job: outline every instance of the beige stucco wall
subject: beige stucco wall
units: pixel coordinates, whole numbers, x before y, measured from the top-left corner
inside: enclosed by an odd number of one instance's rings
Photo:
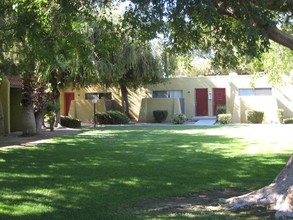
[[[278,107],[276,98],[273,96],[255,96],[251,97],[247,96],[249,97],[243,97],[239,98],[240,100],[241,106],[240,111],[241,109],[240,116],[241,114],[240,122],[243,123],[247,123],[246,116],[246,110],[253,110],[260,111],[264,112],[264,116],[263,123],[279,123],[277,111]]]
[[[93,120],[91,115],[93,111],[93,105],[90,100],[85,100],[85,93],[106,93],[108,92],[112,94],[112,98],[116,103],[115,109],[122,110],[123,104],[121,94],[119,88],[107,87],[96,85],[97,86],[92,86],[84,88],[76,89],[72,87],[68,87],[60,91],[60,111],[63,116],[65,113],[65,92],[73,92],[75,97],[75,102],[71,104],[69,116],[78,118],[80,116],[82,120],[86,120],[84,122],[92,121]],[[129,99],[130,113],[133,118],[133,120],[137,121],[139,116],[141,104],[143,98],[151,97],[147,90],[143,88],[139,88],[138,90],[132,91],[129,90]],[[103,111],[104,107],[99,109],[98,105],[96,111]],[[82,108],[81,103],[85,101],[85,106],[83,110]],[[76,103],[80,103],[77,107]],[[80,107],[82,110],[79,110]]]
[[[73,102],[72,100],[70,107],[69,116],[73,118],[77,118],[83,122],[89,123],[93,123],[94,113],[94,104],[90,101],[92,100],[74,100]],[[95,111],[96,113],[100,112],[104,112],[106,111],[106,107],[105,100],[98,100],[96,104],[95,105]]]
[[[153,111],[160,110],[166,110],[168,111],[168,115],[166,121],[168,122],[172,121],[174,115],[181,112],[180,102],[179,99],[174,98],[155,98],[157,99],[149,98],[144,98],[146,99],[142,99],[141,107],[138,121],[143,122],[155,122],[154,116],[153,115]]]
[[[204,76],[206,77],[184,78],[174,78],[169,80],[165,83],[145,87],[151,91],[158,90],[181,90],[183,91],[185,115],[189,118],[195,115],[196,104],[195,103],[195,89],[200,88],[207,88],[209,93],[212,93],[212,88],[225,88],[226,92],[226,99],[227,111],[232,114],[238,108],[234,108],[235,105],[240,105],[237,102],[236,98],[238,95],[238,88],[252,88],[252,81],[256,88],[270,88],[271,86],[265,78],[258,79],[252,80],[251,76]],[[208,109],[209,107],[208,115],[211,116],[213,115],[213,104],[212,99],[208,101]],[[234,120],[239,120],[240,122],[239,116],[234,117]],[[240,106],[237,107],[240,108]]]
[[[129,94],[130,111],[136,120],[153,122],[152,110],[159,110],[161,103],[161,101],[157,99],[149,99],[152,95],[152,91],[157,90],[155,91],[165,90],[169,91],[174,90],[182,90],[184,101],[184,108],[186,116],[191,119],[195,114],[196,107],[195,100],[195,89],[202,88],[207,88],[209,93],[212,93],[213,88],[225,88],[226,94],[226,104],[228,113],[232,113],[232,121],[236,123],[243,123],[247,121],[244,115],[245,110],[249,109],[254,110],[259,110],[261,109],[265,111],[265,122],[267,123],[276,122],[276,112],[278,108],[283,108],[285,117],[293,117],[293,87],[290,83],[277,87],[270,84],[265,76],[259,78],[253,79],[252,76],[244,75],[246,76],[209,76],[190,78],[177,78],[169,79],[167,82],[155,85],[150,85]],[[64,112],[64,92],[75,92],[75,101],[84,100],[85,93],[98,92],[111,92],[114,100],[122,106],[121,95],[119,89],[113,88],[108,88],[97,86],[96,86],[78,90],[70,88],[65,89],[61,95],[61,113]],[[250,96],[246,97],[240,96],[238,90],[240,89],[259,88],[272,88],[272,96]],[[208,115],[213,116],[213,101],[211,98],[208,102]],[[170,109],[171,114],[173,114],[173,110]],[[87,111],[89,112],[93,111],[93,109]],[[89,110],[89,107],[84,108]]]

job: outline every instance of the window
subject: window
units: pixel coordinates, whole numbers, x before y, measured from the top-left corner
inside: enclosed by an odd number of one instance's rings
[[[239,89],[239,96],[261,96],[265,95],[268,96],[272,95],[272,89],[270,88],[256,88],[254,89]]]
[[[153,91],[152,96],[154,98],[183,98],[183,94],[182,90],[175,90],[165,91],[161,90],[163,91]]]
[[[101,93],[95,92],[93,93],[86,93],[85,95],[85,99],[88,99],[86,100],[91,99],[89,100],[93,99],[93,96],[98,96],[99,99],[105,98],[107,100],[111,100],[112,98],[112,94],[110,93]]]

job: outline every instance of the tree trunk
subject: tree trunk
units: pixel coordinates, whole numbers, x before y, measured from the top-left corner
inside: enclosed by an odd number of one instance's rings
[[[21,101],[22,103],[22,110],[23,108],[22,115],[22,128],[23,136],[32,136],[36,134],[37,133],[36,128],[36,121],[34,111],[34,102],[35,84],[36,82],[35,77],[33,72],[29,73],[23,77],[22,99]]]
[[[47,88],[45,83],[41,83],[37,89],[36,90],[36,94],[34,98],[35,110],[34,108],[35,113],[36,127],[36,131],[38,134],[41,130],[43,125],[44,117],[46,111],[47,101],[48,95],[47,97],[46,88]]]
[[[276,215],[275,213],[276,218],[282,218],[284,219],[293,217],[293,154],[288,162],[281,172],[277,176],[273,182],[269,185],[257,190],[241,196],[235,197],[230,198],[225,201],[227,204],[229,210],[238,210],[254,206],[262,205],[266,206],[267,205],[271,205],[276,211]]]
[[[130,118],[129,105],[128,95],[128,91],[126,85],[124,84],[120,84],[120,87],[122,95],[122,99],[123,103],[122,104],[124,112],[127,116],[128,117]]]
[[[23,136],[32,136],[36,134],[37,133],[36,128],[36,123],[34,111],[33,105],[31,104],[32,105],[23,106],[22,117],[22,130]]]
[[[60,106],[60,93],[58,87],[58,78],[60,77],[57,75],[61,73],[56,69],[52,71],[50,77],[50,81],[49,79],[52,89],[51,98],[53,102],[59,106]],[[56,110],[56,116],[55,125],[53,126],[57,127],[60,126],[61,122],[60,107],[57,112]]]
[[[2,105],[1,98],[0,99],[0,138],[2,135],[3,137],[5,133],[4,124],[4,117]]]

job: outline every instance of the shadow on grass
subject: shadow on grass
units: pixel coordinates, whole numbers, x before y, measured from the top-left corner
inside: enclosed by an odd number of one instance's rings
[[[269,155],[247,155],[238,153],[247,146],[248,141],[226,136],[206,135],[203,128],[194,134],[185,133],[184,130],[191,130],[196,128],[162,127],[142,127],[136,128],[122,127],[93,130],[88,130],[76,136],[59,138],[54,142],[30,148],[0,151],[0,219],[96,219],[139,218],[139,214],[120,207],[131,207],[144,201],[152,199],[183,195],[195,192],[236,187],[247,191],[269,183],[276,175],[288,159],[289,154]],[[176,133],[179,129],[184,132]]]

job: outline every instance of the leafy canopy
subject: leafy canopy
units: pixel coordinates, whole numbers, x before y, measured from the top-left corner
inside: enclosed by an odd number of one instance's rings
[[[293,9],[293,5],[291,1],[283,0],[270,0],[258,1],[250,0],[246,1],[240,0],[233,1],[227,0],[186,0],[182,1],[172,0],[148,0],[144,1],[132,0],[127,9],[125,16],[125,23],[130,24],[129,33],[142,39],[148,39],[163,35],[169,47],[178,51],[186,52],[190,50],[197,49],[208,52],[213,51],[214,63],[225,67],[239,65],[239,57],[247,56],[250,57],[260,57],[262,53],[267,50],[271,39],[287,47],[293,49],[293,39],[291,35],[278,29],[278,26],[290,23]]]

